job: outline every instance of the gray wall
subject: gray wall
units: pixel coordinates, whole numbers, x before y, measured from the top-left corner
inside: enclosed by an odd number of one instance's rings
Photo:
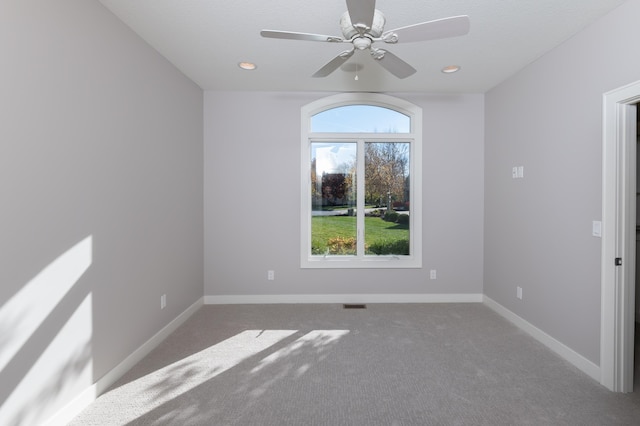
[[[640,38],[640,1],[631,0],[486,94],[485,115],[485,242],[484,290],[485,294],[595,363],[599,365],[600,345],[600,265],[601,239],[591,236],[592,220],[601,220],[602,202],[602,94],[608,91],[640,79],[640,58],[634,45]],[[511,167],[524,165],[524,179],[511,179]],[[516,300],[516,286],[523,287],[523,301]]]
[[[208,92],[201,91],[94,0],[6,0],[0,6],[0,253],[0,423],[33,424],[50,416],[110,370],[194,302],[204,295],[369,294],[485,294],[593,361],[599,362],[600,282],[600,240],[590,236],[591,222],[601,215],[601,93],[639,79],[640,57],[627,46],[640,37],[640,0],[632,0],[485,95],[440,96],[396,94],[424,108],[423,270],[316,270],[299,268],[300,107],[328,93]],[[511,180],[511,167],[524,165],[525,179]],[[168,308],[159,310],[160,294],[168,295]],[[524,300],[515,299],[515,286],[524,288]],[[276,270],[276,281],[266,281],[266,270]],[[427,279],[430,268],[438,269],[438,280]]]
[[[482,294],[483,158],[483,95],[435,96],[401,94],[395,95],[423,108],[423,269],[353,270],[300,269],[300,110],[303,105],[329,95],[324,93],[216,92],[205,92],[205,296],[236,295],[391,294]],[[429,280],[430,268],[438,269],[438,280]],[[275,270],[275,281],[267,281],[268,269]]]
[[[115,366],[202,296],[203,275],[202,252],[203,242],[202,91],[94,0],[5,0],[0,3],[0,379],[0,424],[39,424]],[[167,294],[168,307],[160,311],[160,294]]]

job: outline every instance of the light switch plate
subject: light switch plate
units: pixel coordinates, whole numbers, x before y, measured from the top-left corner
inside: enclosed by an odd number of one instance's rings
[[[522,166],[514,166],[512,169],[512,178],[515,179],[523,178],[524,176],[524,167]]]
[[[592,236],[597,237],[601,237],[602,235],[602,222],[600,221],[593,221],[592,224]]]

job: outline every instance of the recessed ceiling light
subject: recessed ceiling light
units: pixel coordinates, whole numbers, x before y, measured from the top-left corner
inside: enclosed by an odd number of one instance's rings
[[[460,66],[456,65],[450,65],[443,68],[442,68],[441,72],[449,74],[450,73],[454,73],[460,70],[461,68]]]
[[[237,64],[241,69],[248,70],[254,70],[257,68],[256,64],[249,62],[241,62]]]

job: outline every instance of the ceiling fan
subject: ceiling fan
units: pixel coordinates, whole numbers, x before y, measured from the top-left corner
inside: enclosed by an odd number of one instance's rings
[[[373,47],[374,42],[382,42],[390,44],[431,40],[464,35],[468,33],[470,25],[469,17],[465,15],[450,17],[407,26],[384,32],[385,16],[379,10],[375,9],[375,0],[346,0],[347,10],[340,19],[340,25],[343,33],[343,37],[306,33],[271,30],[262,30],[260,34],[264,37],[282,39],[329,42],[329,43],[349,43],[353,45],[350,49],[343,51],[316,72],[312,77],[325,77],[335,71],[353,55],[356,49],[361,50],[369,49],[372,58],[395,76],[402,79],[414,74],[416,70],[410,65],[392,53],[384,49]]]

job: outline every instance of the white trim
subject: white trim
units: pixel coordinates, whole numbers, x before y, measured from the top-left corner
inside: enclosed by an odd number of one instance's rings
[[[199,309],[203,304],[203,298],[200,298],[131,354],[120,363],[101,378],[95,383],[87,388],[63,408],[62,408],[44,423],[47,426],[62,426],[67,424],[83,410],[94,401],[106,390],[121,377],[154,349]]]
[[[599,366],[594,363],[530,323],[490,298],[484,295],[483,303],[500,315],[508,320],[546,346],[561,357],[576,367],[595,380],[599,382],[601,373]]]
[[[483,300],[483,294],[287,294],[283,295],[209,295],[204,297],[204,305],[229,304],[321,304],[344,303],[481,303]]]
[[[613,391],[628,392],[633,390],[633,348],[630,342],[633,338],[633,297],[635,286],[632,267],[635,263],[635,240],[628,237],[635,224],[635,205],[629,193],[636,183],[631,181],[634,171],[629,170],[635,162],[632,151],[635,144],[635,135],[629,135],[631,126],[626,122],[630,111],[630,105],[640,102],[640,81],[633,83],[603,94],[603,146],[602,219],[601,282],[601,354],[600,358],[601,376],[600,383]],[[615,267],[613,260],[617,257],[622,258],[623,267]]]

